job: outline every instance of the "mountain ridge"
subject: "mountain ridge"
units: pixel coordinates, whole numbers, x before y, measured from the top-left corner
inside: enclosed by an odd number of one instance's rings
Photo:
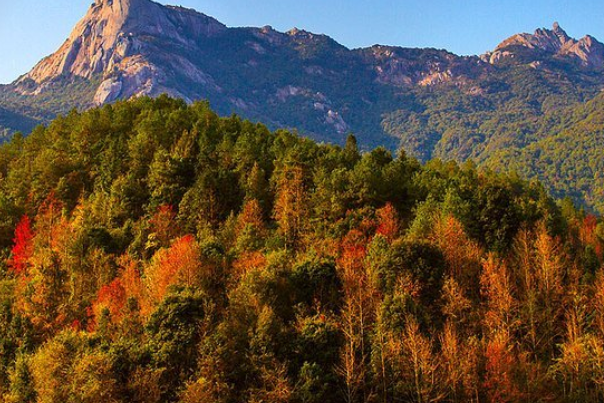
[[[274,44],[275,37],[281,36],[276,42],[283,45],[287,37],[295,44],[306,44],[320,38],[339,48],[352,54],[361,54],[365,62],[373,65],[378,82],[397,86],[404,85],[431,85],[451,82],[464,83],[466,78],[447,63],[464,64],[461,70],[476,62],[488,74],[488,65],[498,64],[501,60],[516,57],[510,48],[517,47],[542,50],[561,58],[568,57],[578,60],[585,68],[604,68],[604,46],[594,38],[588,35],[579,40],[571,39],[556,21],[552,30],[539,28],[532,34],[516,34],[500,43],[493,52],[488,52],[482,55],[459,56],[445,50],[426,48],[419,50],[443,52],[445,56],[426,69],[411,69],[411,74],[401,74],[400,66],[409,67],[409,58],[402,63],[395,55],[415,48],[376,45],[364,48],[349,49],[328,36],[294,28],[286,32],[275,31],[272,27],[255,28],[251,27],[229,28],[215,19],[195,10],[173,6],[164,6],[149,0],[95,0],[85,17],[77,24],[70,36],[58,51],[40,61],[33,69],[15,82],[17,91],[25,95],[36,95],[45,89],[45,83],[62,75],[71,75],[90,79],[96,74],[102,74],[104,78],[91,103],[97,105],[134,96],[147,95],[155,96],[164,93],[190,101],[196,98],[178,89],[163,85],[166,80],[166,71],[178,69],[185,72],[192,81],[204,85],[213,84],[213,79],[183,56],[161,69],[148,56],[161,49],[153,47],[144,37],[160,38],[193,52],[199,50],[199,42],[230,30],[246,30],[253,33],[257,38]],[[261,44],[251,44],[258,53],[265,52]],[[29,80],[35,81],[34,90],[27,84]],[[387,55],[385,65],[381,64],[383,54]],[[444,61],[445,68],[439,68]]]
[[[514,35],[500,43],[493,52],[488,52],[480,57],[492,64],[496,64],[499,60],[514,54],[509,52],[509,47],[519,46],[531,49],[538,49],[558,57],[567,57],[576,58],[584,67],[599,68],[604,67],[604,45],[588,34],[579,40],[570,37],[560,26],[558,22],[554,22],[552,30],[541,28],[536,30],[534,34],[523,33]]]

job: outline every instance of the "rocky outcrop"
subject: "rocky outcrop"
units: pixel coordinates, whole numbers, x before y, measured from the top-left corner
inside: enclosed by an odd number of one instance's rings
[[[562,54],[577,58],[584,66],[594,68],[600,68],[604,67],[604,45],[591,36],[587,35],[570,46],[563,50]]]
[[[515,35],[507,39],[497,46],[495,50],[482,56],[482,60],[494,64],[498,64],[504,61],[508,61],[516,58],[524,60],[523,58],[519,58],[519,53],[517,49],[525,49],[535,51],[535,57],[546,55],[569,60],[574,61],[585,67],[594,68],[604,68],[604,45],[599,42],[593,37],[589,36],[577,40],[568,36],[566,32],[560,27],[558,23],[554,23],[552,30],[544,29],[537,29],[534,34],[523,33]]]
[[[25,93],[32,93],[44,91],[44,83],[60,76],[76,76],[86,78],[102,76],[102,81],[94,97],[94,105],[139,95],[159,95],[160,91],[169,87],[165,81],[167,75],[163,72],[177,69],[191,79],[202,84],[210,81],[205,74],[188,61],[177,58],[172,59],[170,63],[161,66],[153,60],[153,56],[162,52],[161,46],[184,48],[194,52],[198,43],[204,39],[219,34],[226,30],[225,26],[212,18],[188,9],[177,7],[165,7],[149,0],[97,0],[91,6],[86,15],[77,25],[70,36],[57,52],[41,61],[27,74],[20,79],[21,83],[35,82],[40,85],[33,92],[30,85],[20,90]],[[170,94],[184,96],[177,91],[168,90]]]
[[[379,83],[401,87],[445,85],[449,84],[456,85],[462,85],[467,82],[470,77],[475,77],[487,71],[490,67],[477,57],[460,57],[444,50],[428,49],[410,49],[377,45],[370,48],[358,50],[363,56],[366,62],[371,65],[376,74]]]

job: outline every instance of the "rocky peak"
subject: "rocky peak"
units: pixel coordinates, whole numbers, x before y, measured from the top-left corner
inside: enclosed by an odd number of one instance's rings
[[[524,33],[515,35],[507,39],[497,46],[495,50],[480,57],[484,60],[492,64],[497,64],[503,60],[507,60],[516,58],[518,54],[518,48],[523,48],[536,51],[535,55],[539,56],[539,52],[555,57],[571,59],[586,67],[597,68],[604,67],[604,46],[592,37],[587,36],[579,40],[570,37],[556,21],[551,30],[543,28],[538,29],[532,34]]]
[[[553,25],[553,31],[557,36],[562,37],[569,38],[565,31],[561,28],[558,22],[554,22]]]
[[[593,68],[600,68],[604,67],[604,45],[591,36],[588,35],[573,43],[568,49],[565,49],[563,54],[579,59],[582,65]]]
[[[116,67],[130,56],[139,55],[146,42],[158,37],[163,41],[173,42],[183,46],[189,46],[201,38],[214,35],[226,29],[224,25],[208,16],[183,8],[163,6],[150,0],[95,0],[85,16],[76,26],[69,37],[57,52],[38,63],[21,81],[32,80],[39,84],[62,75],[69,75],[90,78],[98,74],[111,74]]]
[[[515,35],[505,40],[497,47],[495,51],[499,51],[514,46],[520,46],[532,49],[537,49],[552,53],[556,53],[565,46],[568,42],[573,41],[560,26],[557,22],[553,24],[553,29],[551,30],[543,28],[538,29],[532,34],[524,33]]]

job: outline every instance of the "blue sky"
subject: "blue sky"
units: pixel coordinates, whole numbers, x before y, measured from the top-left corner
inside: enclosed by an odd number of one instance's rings
[[[500,41],[517,32],[532,32],[539,27],[550,27],[555,20],[572,36],[579,37],[589,34],[604,42],[604,1],[596,0],[356,0],[161,0],[165,4],[174,4],[192,8],[214,17],[229,26],[256,26],[271,25],[281,31],[296,27],[319,33],[327,34],[348,47],[370,46],[376,43],[409,47],[429,47],[444,48],[458,54],[479,54],[495,47]],[[0,0],[0,83],[10,82],[29,70],[40,59],[56,50],[68,35],[75,23],[84,15],[93,0]]]

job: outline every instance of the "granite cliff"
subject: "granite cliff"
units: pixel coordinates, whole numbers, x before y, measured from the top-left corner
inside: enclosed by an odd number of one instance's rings
[[[542,58],[553,57],[561,59],[573,60],[583,66],[598,69],[604,67],[604,45],[591,36],[587,35],[579,40],[569,37],[556,21],[551,30],[545,29],[537,29],[534,34],[518,34],[511,37],[502,42],[492,53],[488,53],[483,56],[483,60],[487,61],[492,64],[496,64],[503,59],[516,57],[519,49],[529,50],[532,57],[536,59]]]

